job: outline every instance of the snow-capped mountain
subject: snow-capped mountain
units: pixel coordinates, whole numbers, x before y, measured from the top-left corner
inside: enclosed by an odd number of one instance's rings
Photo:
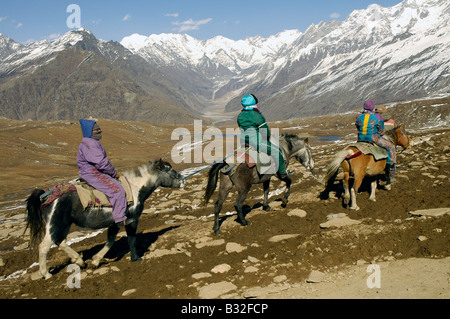
[[[158,70],[152,67],[145,61],[116,42],[99,40],[86,28],[67,32],[57,40],[36,42],[26,46],[17,44],[5,36],[0,37],[0,54],[5,55],[0,62],[0,116],[23,120],[31,119],[36,120],[72,120],[91,116],[100,118],[181,123],[185,123],[195,118],[188,110],[189,106],[185,104],[171,84]]]
[[[70,31],[54,41],[42,41],[23,46],[0,33],[0,116],[18,119],[71,119],[88,116],[116,119],[154,121],[170,123],[186,122],[200,115],[209,116],[218,112],[233,114],[241,109],[239,98],[248,93],[256,94],[267,118],[272,120],[349,111],[361,106],[365,99],[372,98],[379,104],[424,97],[440,93],[450,93],[450,2],[446,0],[405,0],[396,6],[385,8],[374,4],[363,10],[353,11],[345,21],[322,22],[311,26],[304,32],[289,29],[267,38],[253,37],[236,41],[219,36],[202,41],[185,34],[165,34],[145,36],[134,34],[123,39],[121,43],[97,39],[91,32],[85,29]]]
[[[22,45],[14,41],[5,35],[4,35],[0,33],[0,59],[2,60],[14,52],[18,50],[22,47]]]
[[[257,94],[271,119],[284,119],[294,116],[315,115],[349,110],[361,105],[364,99],[375,98],[380,103],[413,98],[446,91],[450,85],[450,2],[446,0],[406,0],[388,9],[374,4],[363,10],[354,11],[345,21],[324,22],[311,26],[303,33],[297,30],[285,31],[268,38],[254,37],[238,41],[218,37],[205,41],[197,40],[187,35],[173,34],[152,35],[148,37],[135,34],[124,39],[120,42],[131,51],[143,57],[147,62],[161,70],[169,77],[173,77],[186,83],[192,93],[203,98],[203,104],[208,105],[229,101],[227,111],[239,110],[240,106],[238,99],[241,95],[249,92]]]

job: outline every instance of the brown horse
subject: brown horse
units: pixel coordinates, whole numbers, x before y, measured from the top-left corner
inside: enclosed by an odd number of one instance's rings
[[[347,205],[351,202],[350,210],[359,210],[356,201],[356,195],[360,187],[365,176],[371,177],[371,194],[369,199],[376,202],[375,194],[379,177],[385,175],[387,179],[386,189],[390,191],[390,181],[389,174],[386,174],[386,169],[387,159],[376,161],[373,155],[370,154],[366,155],[362,154],[356,147],[350,146],[335,155],[334,159],[329,166],[325,179],[326,188],[329,189],[336,178],[340,167],[342,167],[344,172],[344,177],[343,181],[345,194],[344,195],[344,204]],[[405,150],[410,144],[410,140],[404,126],[400,126],[388,131],[385,136],[396,146],[402,146]],[[352,175],[354,178],[353,186],[349,192],[349,180]]]

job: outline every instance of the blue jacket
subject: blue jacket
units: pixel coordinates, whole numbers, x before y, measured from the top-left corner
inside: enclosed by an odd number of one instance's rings
[[[358,131],[358,141],[373,141],[372,136],[380,133],[383,129],[383,123],[375,114],[371,113],[361,113],[356,120],[356,124]]]

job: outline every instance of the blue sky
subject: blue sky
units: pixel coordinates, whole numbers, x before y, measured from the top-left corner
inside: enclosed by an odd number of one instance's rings
[[[0,32],[21,43],[46,39],[52,40],[62,35],[70,30],[66,21],[74,11],[67,12],[67,7],[71,4],[78,4],[81,14],[81,26],[93,32],[96,37],[106,40],[120,41],[123,37],[136,33],[144,35],[167,33],[186,33],[198,39],[204,40],[220,35],[236,40],[258,35],[265,37],[290,29],[297,29],[303,32],[312,24],[317,24],[322,21],[343,20],[354,10],[365,9],[373,2],[385,7],[391,7],[401,2],[401,0],[158,0],[142,1],[136,0],[122,1],[70,0],[15,0],[0,2]]]

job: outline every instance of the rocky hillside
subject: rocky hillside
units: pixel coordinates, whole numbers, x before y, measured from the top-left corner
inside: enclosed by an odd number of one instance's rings
[[[338,180],[330,193],[324,194],[321,179],[334,154],[355,139],[354,114],[348,114],[271,123],[284,131],[309,136],[316,165],[316,179],[298,163],[291,161],[290,169],[294,170],[292,194],[287,208],[283,209],[279,200],[284,186],[274,180],[271,186],[270,203],[272,211],[262,211],[262,187],[253,187],[246,202],[247,217],[253,224],[244,228],[235,221],[234,200],[237,192],[231,192],[223,208],[221,237],[213,235],[213,202],[206,207],[200,205],[206,181],[206,172],[191,178],[184,190],[161,189],[153,194],[147,202],[138,229],[139,251],[143,258],[141,263],[130,263],[127,240],[123,231],[113,248],[98,269],[89,267],[81,270],[81,288],[69,288],[67,284],[69,259],[63,252],[53,247],[49,254],[49,263],[54,277],[46,281],[38,279],[36,257],[29,246],[25,226],[23,200],[35,186],[45,188],[77,176],[74,158],[80,138],[79,125],[68,122],[25,122],[0,120],[1,179],[0,228],[0,298],[5,299],[46,298],[93,299],[116,298],[181,299],[220,298],[224,299],[287,298],[449,298],[449,259],[450,157],[449,128],[447,124],[430,128],[432,121],[409,123],[413,116],[401,118],[414,142],[409,149],[399,155],[397,181],[390,192],[378,189],[376,202],[370,202],[367,187],[363,187],[358,195],[359,212],[349,211],[343,204],[340,196],[342,189]],[[107,121],[103,120],[104,144],[113,162],[122,172],[159,157],[167,158],[173,144],[167,142],[175,126],[152,125],[143,123]],[[88,261],[104,245],[106,233],[73,227],[68,243]],[[388,111],[396,114],[409,108],[423,120],[440,104],[449,109],[448,100],[430,100],[428,108],[423,101],[391,106]],[[373,264],[381,268],[381,289],[367,287],[368,267]],[[198,165],[179,164],[175,168],[184,174]],[[182,308],[170,307],[169,312],[180,313]]]

